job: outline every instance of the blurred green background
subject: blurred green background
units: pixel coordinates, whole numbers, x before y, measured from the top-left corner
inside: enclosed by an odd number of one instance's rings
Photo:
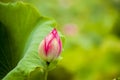
[[[49,72],[48,80],[120,80],[120,0],[24,0],[22,1],[30,3],[37,7],[40,12],[42,15],[54,18],[57,21],[58,25],[58,29],[64,34],[66,38],[66,42],[64,46],[64,51],[62,52],[62,56],[63,58],[55,69]],[[0,1],[7,2],[13,2],[17,0],[0,0]]]

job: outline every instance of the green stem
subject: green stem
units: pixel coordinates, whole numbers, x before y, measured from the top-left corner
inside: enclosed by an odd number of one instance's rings
[[[49,71],[45,70],[45,79],[43,80],[47,80],[48,72]]]
[[[46,68],[44,73],[45,75],[45,79],[43,80],[47,80],[48,72],[48,67],[50,63],[48,62],[46,62]]]

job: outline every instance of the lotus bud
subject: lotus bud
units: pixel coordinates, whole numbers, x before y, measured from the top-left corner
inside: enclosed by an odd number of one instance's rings
[[[38,52],[40,57],[47,62],[50,62],[56,60],[59,56],[62,50],[62,43],[58,34],[57,30],[54,28],[41,42],[39,45]]]

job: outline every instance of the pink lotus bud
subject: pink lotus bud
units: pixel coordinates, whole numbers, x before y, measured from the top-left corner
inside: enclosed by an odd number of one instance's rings
[[[39,45],[39,51],[38,51],[41,58],[44,59],[44,60],[49,62],[55,60],[57,57],[58,59],[58,57],[60,54],[62,50],[62,43],[56,29],[53,29],[52,32],[49,33],[42,41]]]

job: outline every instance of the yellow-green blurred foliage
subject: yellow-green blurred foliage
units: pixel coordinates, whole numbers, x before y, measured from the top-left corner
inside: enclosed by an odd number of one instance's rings
[[[66,36],[66,43],[64,47],[64,50],[62,54],[63,59],[59,62],[59,64],[56,69],[55,69],[49,73],[48,80],[118,80],[120,77],[120,0],[24,0],[22,1],[28,2],[34,5],[38,8],[42,15],[52,17],[56,19],[58,23],[58,27],[61,32]]]

